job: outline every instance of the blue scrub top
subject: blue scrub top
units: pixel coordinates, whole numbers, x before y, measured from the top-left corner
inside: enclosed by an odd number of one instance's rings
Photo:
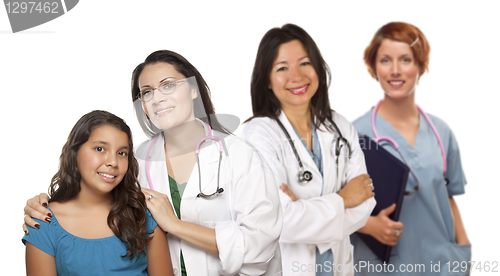
[[[137,258],[123,257],[128,251],[127,244],[123,242],[115,235],[103,238],[95,239],[86,239],[75,236],[65,230],[59,223],[54,214],[50,223],[43,223],[39,220],[35,219],[41,226],[38,230],[30,227],[29,234],[21,238],[24,244],[28,242],[48,254],[55,257],[57,273],[58,276],[73,275],[98,275],[107,276],[111,275],[128,276],[148,275],[147,270],[147,257],[141,254]],[[147,235],[151,234],[157,225],[148,209],[147,216],[146,229]]]
[[[358,266],[356,275],[392,275],[396,274],[411,275],[466,275],[460,265],[471,260],[471,245],[460,245],[456,244],[453,218],[449,202],[449,197],[464,193],[464,188],[466,181],[462,168],[459,148],[456,140],[452,132],[445,122],[434,116],[427,114],[441,137],[445,150],[448,168],[446,175],[450,184],[446,186],[443,177],[443,159],[438,141],[432,129],[421,113],[419,127],[413,148],[399,132],[377,114],[375,120],[376,127],[379,137],[387,136],[395,140],[398,144],[409,165],[417,176],[421,184],[420,190],[413,195],[404,198],[400,215],[400,220],[404,226],[402,235],[396,246],[392,248],[388,269],[393,268],[393,273],[375,270],[377,265],[382,263],[365,244],[355,234],[351,235],[351,242],[354,246],[354,256],[355,262]],[[371,124],[371,116],[371,110],[352,123],[357,130],[359,135],[367,135],[374,140],[374,135]],[[406,188],[407,191],[411,191],[419,184],[410,172]],[[390,143],[381,143],[386,150],[404,162],[399,154]],[[452,273],[456,266],[453,262],[459,262],[459,273]],[[369,264],[375,265],[370,268]]]

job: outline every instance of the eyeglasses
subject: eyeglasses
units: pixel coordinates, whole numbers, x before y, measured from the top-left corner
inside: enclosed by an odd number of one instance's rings
[[[183,83],[187,81],[186,79],[182,79],[184,80],[179,80],[174,82],[170,82],[162,83],[159,87],[154,89],[150,88],[147,88],[139,92],[137,96],[138,99],[141,99],[142,102],[147,102],[151,100],[152,99],[154,95],[154,91],[158,89],[163,95],[167,95],[172,94],[175,90],[178,84]]]

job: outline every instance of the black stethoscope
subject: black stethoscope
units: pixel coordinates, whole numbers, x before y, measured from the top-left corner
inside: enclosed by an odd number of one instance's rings
[[[308,184],[312,180],[313,176],[311,172],[304,169],[304,167],[297,151],[291,138],[289,134],[278,118],[276,121],[286,136],[289,143],[299,164],[299,168],[298,179],[299,183],[304,184]],[[335,150],[337,170],[337,176],[338,176],[339,158],[341,151],[341,149],[345,143],[348,149],[348,159],[350,159],[352,154],[350,143],[344,138],[337,125],[331,120],[330,122],[335,129],[339,136],[336,140],[336,146]],[[337,183],[339,178],[337,177]]]

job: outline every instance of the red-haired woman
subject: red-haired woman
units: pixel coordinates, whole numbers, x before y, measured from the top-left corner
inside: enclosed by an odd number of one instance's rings
[[[407,164],[411,172],[406,185],[406,195],[401,206],[400,221],[391,221],[388,216],[397,207],[393,205],[381,211],[377,216],[371,216],[365,226],[358,231],[370,235],[385,244],[393,246],[389,263],[394,270],[405,274],[418,274],[419,271],[408,272],[407,265],[417,264],[425,266],[425,272],[430,271],[432,265],[441,264],[440,275],[447,275],[453,272],[468,273],[467,264],[471,257],[470,246],[459,211],[453,196],[463,194],[466,181],[462,168],[458,144],[452,132],[445,122],[434,116],[427,114],[415,104],[415,91],[420,78],[428,68],[430,47],[425,35],[415,26],[401,22],[393,22],[387,24],[378,30],[364,54],[364,60],[372,77],[379,82],[384,93],[384,97],[375,107],[353,122],[360,136],[367,135],[376,140],[382,137],[388,138],[381,145],[399,159]],[[353,235],[353,244],[355,248],[355,263],[365,261],[376,266],[381,263],[363,241]],[[367,268],[360,270],[359,274],[364,275],[374,271]],[[432,267],[435,273],[437,267]]]

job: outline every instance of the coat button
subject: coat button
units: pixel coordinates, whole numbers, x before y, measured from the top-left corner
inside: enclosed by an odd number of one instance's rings
[[[178,275],[179,273],[178,269],[176,268],[174,268],[173,271],[174,275]]]
[[[315,245],[310,245],[309,247],[311,251],[315,251],[316,247]]]

